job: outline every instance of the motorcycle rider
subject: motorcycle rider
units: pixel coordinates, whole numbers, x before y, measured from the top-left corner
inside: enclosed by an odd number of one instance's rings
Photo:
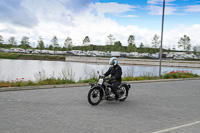
[[[117,92],[117,88],[121,83],[122,78],[121,77],[122,73],[122,69],[121,68],[118,64],[118,61],[116,57],[112,57],[111,59],[110,57],[109,64],[110,65],[112,65],[104,75],[105,77],[109,75],[111,75],[111,77],[109,81],[109,82],[112,86],[111,87],[112,91],[115,95],[115,100],[118,100],[119,98],[119,96]]]

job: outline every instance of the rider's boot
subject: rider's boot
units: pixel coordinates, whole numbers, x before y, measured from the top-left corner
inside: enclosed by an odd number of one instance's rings
[[[115,95],[115,100],[118,101],[119,99],[119,95]]]

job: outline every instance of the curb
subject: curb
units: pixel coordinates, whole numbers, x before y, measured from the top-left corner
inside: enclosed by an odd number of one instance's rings
[[[145,83],[158,82],[164,82],[177,81],[191,80],[200,80],[200,78],[182,78],[178,79],[166,79],[152,80],[148,80],[134,81],[126,81],[127,83],[132,84],[141,83]]]
[[[53,85],[49,85],[33,86],[17,87],[6,87],[0,88],[0,92],[13,91],[31,90],[46,89],[62,88],[74,87],[89,86],[89,83],[85,83],[81,84],[69,84]],[[127,81],[125,82],[129,84],[144,83],[158,82],[162,82],[177,81],[192,80],[200,80],[200,78],[183,78],[181,79],[166,79],[154,80],[150,80],[134,81]]]

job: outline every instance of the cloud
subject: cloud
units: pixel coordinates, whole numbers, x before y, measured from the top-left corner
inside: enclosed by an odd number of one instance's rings
[[[164,44],[170,46],[171,48],[175,45],[177,48],[179,39],[185,35],[189,36],[190,37],[192,46],[196,46],[198,44],[199,46],[200,38],[199,39],[200,31],[200,24],[196,24],[189,26],[187,26],[182,24],[180,25],[176,28],[173,29],[169,31],[164,33]]]
[[[23,3],[23,5],[27,7],[28,9],[32,10],[37,17],[40,22],[45,23],[50,23],[54,22],[60,24],[65,24],[73,26],[75,26],[74,21],[74,16],[75,18],[74,12],[73,12],[65,7],[64,2],[66,2],[66,0],[58,0],[60,1],[54,0],[41,0],[43,1],[35,0],[24,0]]]
[[[124,13],[130,11],[134,11],[134,7],[135,8],[137,7],[126,4],[119,4],[114,2],[106,3],[100,3],[98,2],[96,3],[92,6],[93,10],[97,12],[99,16],[100,15],[101,16],[107,13],[112,14],[117,14]]]
[[[107,13],[112,14],[118,17],[137,17],[133,15],[130,16],[125,13],[133,10],[137,7],[125,4],[120,4],[112,2],[110,3],[94,3],[86,2],[87,4],[82,7],[81,12],[78,8],[76,12],[75,9],[76,8],[70,9],[66,7],[66,2],[73,2],[68,0],[61,0],[57,1],[53,0],[41,0],[43,1],[35,0],[14,0],[23,3],[23,8],[32,12],[37,18],[39,22],[35,26],[30,28],[22,27],[12,23],[2,22],[0,20],[0,34],[6,39],[13,35],[19,41],[23,36],[27,36],[30,38],[30,42],[37,44],[38,37],[42,36],[45,44],[49,44],[53,36],[57,36],[60,45],[63,46],[64,41],[68,36],[72,39],[73,45],[82,45],[83,40],[85,36],[89,36],[92,44],[102,45],[106,44],[107,37],[109,34],[113,34],[117,41],[121,41],[124,46],[128,46],[127,42],[129,35],[134,35],[136,40],[135,41],[138,47],[142,41],[146,45],[151,46],[151,42],[154,34],[160,35],[160,31],[152,31],[147,29],[132,25],[123,26],[119,24],[112,18],[105,17]],[[197,24],[189,27],[185,26],[180,26],[172,30],[164,31],[164,45],[167,46],[173,47],[173,45],[177,45],[177,41],[185,34],[190,36],[193,44],[200,41],[198,36],[200,33],[198,33],[200,25]],[[157,14],[161,13],[161,7],[155,5],[151,5],[152,10],[151,10],[153,14]],[[166,13],[171,14],[175,12],[175,9],[166,8]],[[12,3],[10,5],[22,7],[22,5],[10,2]]]
[[[163,4],[163,0],[148,0],[147,3],[152,4]],[[165,0],[165,3],[168,4],[171,2],[174,2],[176,0]]]
[[[154,15],[162,15],[163,9],[164,8],[160,6],[150,5],[147,7],[147,10],[150,10],[150,12],[148,12],[149,14]],[[165,15],[178,14],[176,13],[174,12],[178,10],[174,7],[165,7]]]
[[[66,8],[67,9],[68,9],[74,12],[79,12],[88,8],[88,6],[94,1],[92,0],[62,0],[64,1],[60,1],[63,3]]]
[[[33,42],[37,43],[38,36],[43,36],[45,44],[49,44],[53,36],[55,35],[59,38],[59,43],[63,45],[63,42],[68,36],[71,37],[74,45],[82,45],[82,42],[85,36],[89,36],[92,44],[105,45],[106,40],[108,35],[112,34],[125,45],[127,45],[127,39],[130,34],[137,33],[142,33],[138,27],[134,26],[129,26],[127,27],[121,26],[114,20],[105,17],[105,13],[117,14],[118,16],[131,17],[136,17],[122,14],[128,11],[133,11],[134,7],[126,4],[110,3],[97,3],[93,4],[93,3],[89,4],[88,7],[80,12],[73,12],[72,9],[67,9],[65,3],[67,2],[66,0],[58,1],[50,0],[52,1],[45,0],[41,1],[35,0],[29,1],[31,0],[24,0],[23,5],[30,10],[34,12],[37,17],[39,21],[38,25],[33,28],[28,30],[24,28],[19,29],[18,26],[11,25],[4,23],[4,28],[19,32],[12,36],[22,39],[20,38],[25,35],[30,37],[30,40],[36,40]],[[8,37],[12,34],[7,31],[3,30],[3,35]]]
[[[151,15],[162,15],[163,9],[163,0],[149,0],[146,2],[150,5],[147,6],[147,10],[150,10],[150,12],[147,12]],[[165,9],[165,15],[177,14],[179,13],[175,13],[177,10],[177,8],[173,6],[173,7],[169,5],[173,5],[169,3],[176,1],[174,0],[165,0],[165,6],[166,4]]]
[[[26,27],[33,27],[37,25],[38,21],[35,15],[28,10],[28,9],[21,5],[22,1],[23,0],[1,0],[0,3],[0,22],[7,22],[16,25]]]
[[[139,16],[133,15],[124,15],[119,17],[129,17],[130,18],[137,17]]]
[[[187,12],[200,12],[200,5],[189,5],[185,7],[184,11]]]

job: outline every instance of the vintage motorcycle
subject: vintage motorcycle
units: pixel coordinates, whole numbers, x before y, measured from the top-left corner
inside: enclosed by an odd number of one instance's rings
[[[91,105],[95,106],[93,105],[97,105],[103,100],[110,101],[115,100],[115,96],[111,90],[111,84],[108,83],[109,79],[110,78],[105,78],[105,76],[103,75],[99,75],[99,79],[98,83],[90,83],[90,89],[88,93],[88,101]],[[122,82],[117,88],[117,92],[119,96],[119,101],[125,101],[128,96],[129,90],[131,87],[130,85],[125,82]]]

